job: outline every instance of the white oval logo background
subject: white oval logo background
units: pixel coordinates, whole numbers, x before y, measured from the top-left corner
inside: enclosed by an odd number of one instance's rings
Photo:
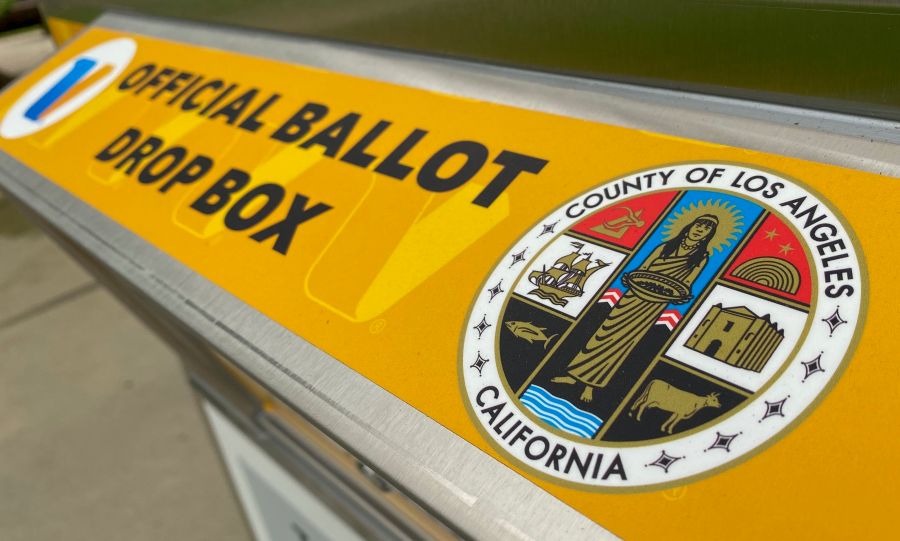
[[[127,66],[135,54],[138,45],[130,38],[119,38],[101,44],[79,54],[54,70],[29,89],[7,112],[0,124],[0,137],[11,139],[27,136],[43,129],[63,119],[78,109],[108,87]],[[66,76],[80,59],[89,59],[97,62],[84,76],[81,80],[102,69],[108,69],[107,73],[40,119],[34,120],[26,117],[26,112],[31,107]]]
[[[507,456],[541,475],[586,487],[611,490],[670,485],[720,469],[777,438],[812,407],[842,371],[861,327],[865,302],[864,271],[850,232],[829,205],[795,182],[773,173],[733,164],[693,163],[648,169],[603,184],[560,207],[524,235],[500,261],[480,290],[464,330],[460,369],[469,411],[493,445]],[[524,321],[510,321],[506,302],[515,295],[533,305],[542,303],[578,325],[578,317],[605,300],[601,284],[612,284],[614,277],[628,269],[623,255],[606,259],[612,270],[595,272],[599,279],[583,295],[595,299],[593,305],[572,296],[564,309],[535,296],[529,297],[521,286],[534,271],[545,274],[568,255],[551,250],[555,244],[572,244],[574,237],[559,241],[590,216],[611,209],[634,196],[650,196],[673,190],[687,193],[713,190],[727,198],[739,197],[765,208],[759,218],[776,217],[792,230],[808,255],[813,286],[808,314],[793,328],[786,329],[785,345],[793,350],[781,353],[781,367],[750,375],[765,376],[734,411],[681,433],[656,432],[657,436],[617,442],[563,433],[539,419],[533,408],[525,407],[521,389],[507,382],[503,364],[528,362],[523,358],[501,359],[499,342],[501,333],[550,360],[555,343],[566,341],[568,335]],[[765,177],[770,185],[780,183],[777,195],[749,192],[731,182],[742,177]],[[656,185],[642,187],[637,193],[609,198],[604,189],[655,177]],[[697,328],[703,315],[683,314],[683,324],[674,321],[673,343],[684,342],[679,334]],[[854,290],[849,296],[835,286],[835,268],[851,267],[853,277],[839,283]],[[724,307],[746,303],[753,291],[728,296]],[[696,296],[720,286],[726,267],[721,268],[712,287],[692,291]],[[569,415],[551,395],[545,405],[562,416]],[[589,411],[592,402],[570,397],[568,404]],[[649,377],[619,407],[624,410],[646,385]],[[697,170],[720,171],[717,178],[705,182]],[[593,246],[583,249],[594,258],[603,250]],[[819,215],[816,223],[829,226],[814,231],[809,221]],[[659,171],[669,172],[666,184],[660,183]],[[664,228],[661,221],[642,236]],[[754,236],[762,233],[761,222],[752,229]],[[745,224],[744,234],[750,238],[751,224]],[[828,260],[838,249],[846,255]],[[594,403],[603,388],[594,388]],[[556,381],[569,380],[560,372]],[[632,223],[640,222],[640,217],[630,216]],[[541,285],[541,276],[530,283]],[[726,363],[707,359],[712,365]],[[677,205],[668,212],[676,216]]]

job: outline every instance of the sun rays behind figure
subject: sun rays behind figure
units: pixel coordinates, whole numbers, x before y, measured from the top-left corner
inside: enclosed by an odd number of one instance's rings
[[[711,251],[719,251],[737,239],[738,234],[744,226],[742,213],[734,205],[726,201],[709,199],[698,203],[693,202],[686,206],[679,208],[666,222],[663,228],[663,238],[667,241],[677,237],[680,232],[697,218],[704,215],[715,215],[718,219],[718,225],[715,233],[708,246]]]

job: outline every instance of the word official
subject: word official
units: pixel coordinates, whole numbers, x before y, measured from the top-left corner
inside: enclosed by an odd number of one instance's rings
[[[401,130],[385,119],[364,119],[360,113],[351,111],[333,112],[328,105],[310,101],[299,107],[293,115],[277,124],[268,134],[269,138],[307,150],[314,149],[321,151],[327,157],[401,181],[413,175],[420,187],[431,192],[445,192],[459,188],[484,169],[492,178],[472,201],[476,206],[489,207],[517,177],[523,174],[539,174],[547,164],[547,160],[503,149],[494,152],[485,144],[472,140],[454,141],[439,147],[420,163],[406,160],[415,147],[428,145],[429,131],[419,128]],[[263,120],[266,111],[282,98],[280,94],[204,76],[175,68],[148,63],[140,66],[124,76],[117,87],[121,91],[126,92],[250,132],[257,132],[269,123]],[[377,140],[389,141],[389,151],[376,153],[370,149]]]

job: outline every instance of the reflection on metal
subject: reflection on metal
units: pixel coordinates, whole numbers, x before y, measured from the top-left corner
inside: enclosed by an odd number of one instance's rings
[[[154,0],[120,0],[114,5],[143,14],[172,17],[316,37],[569,74],[683,90],[767,101],[900,120],[900,70],[888,69],[900,44],[900,34],[896,27],[900,4],[886,1],[809,1],[793,0],[726,2],[699,0],[640,0],[604,2],[517,0],[486,2],[455,0],[438,2],[343,0],[334,2],[261,0],[166,2]],[[57,18],[88,22],[110,6],[104,0],[44,0],[46,14]]]

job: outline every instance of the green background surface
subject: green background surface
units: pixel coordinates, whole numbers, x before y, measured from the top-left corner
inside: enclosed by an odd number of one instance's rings
[[[148,14],[212,22],[439,55],[559,73],[797,105],[900,120],[900,2],[703,1],[699,0],[493,0],[392,0],[381,2],[366,0],[113,0],[48,0],[44,2],[48,14],[88,22],[103,10],[121,8]]]

